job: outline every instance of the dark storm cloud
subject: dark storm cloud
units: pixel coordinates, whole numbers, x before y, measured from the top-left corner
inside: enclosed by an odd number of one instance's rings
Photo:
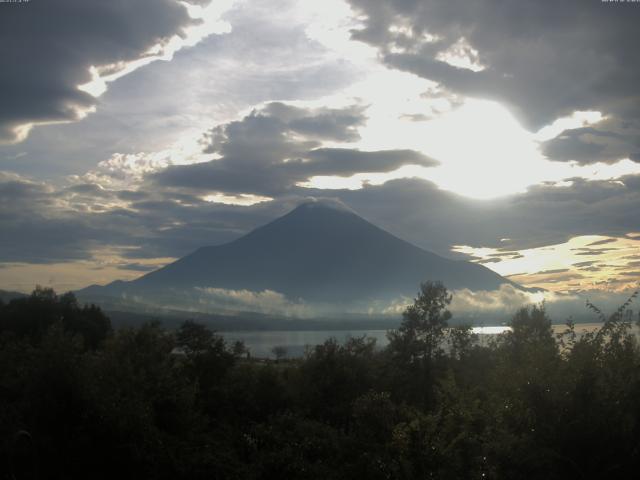
[[[203,246],[216,245],[228,242],[286,212],[292,206],[286,199],[249,206],[226,205],[217,203],[206,202],[196,197],[187,200],[183,194],[179,201],[169,192],[149,194],[150,200],[129,203],[126,208],[117,208],[90,216],[105,229],[113,228],[122,235],[117,240],[116,245],[127,247],[121,251],[121,256],[132,260],[165,257],[178,257],[186,255]]]
[[[278,119],[285,123],[289,131],[301,134],[310,138],[319,139],[327,139],[341,141],[354,141],[359,139],[357,128],[365,124],[364,107],[356,106],[349,108],[339,109],[323,108],[312,110],[292,106],[279,102],[270,102],[263,110],[264,115]]]
[[[599,234],[623,237],[625,233],[636,230],[640,222],[640,190],[630,185],[635,177],[623,177],[623,185],[603,181],[589,182],[576,180],[573,185],[565,187],[539,186],[525,193],[490,201],[471,200],[456,194],[438,189],[436,185],[421,179],[399,179],[377,186],[370,185],[360,190],[333,192],[347,204],[367,219],[417,245],[444,255],[451,255],[450,249],[452,245],[484,246],[512,251],[562,243],[574,236]]]
[[[342,109],[307,109],[295,108],[279,103],[271,103],[261,110],[253,112],[242,119],[212,129],[205,137],[205,152],[219,154],[220,158],[209,162],[192,165],[170,167],[150,178],[160,186],[185,188],[228,193],[247,193],[271,196],[276,196],[293,191],[296,183],[305,181],[314,176],[347,176],[364,172],[388,172],[409,164],[428,166],[437,165],[435,161],[417,152],[409,150],[395,150],[370,152],[344,148],[321,148],[320,140],[358,140],[357,127],[363,124],[365,119],[362,106],[354,106]]]
[[[33,123],[72,120],[77,118],[79,112],[94,105],[96,99],[76,87],[90,81],[89,67],[108,65],[135,60],[143,57],[150,47],[167,40],[176,34],[182,34],[183,28],[192,23],[184,6],[174,0],[59,0],[55,1],[34,1],[18,4],[0,3],[0,56],[2,63],[0,79],[0,142],[17,140],[15,128],[21,125]]]
[[[127,201],[140,201],[148,197],[147,193],[143,191],[125,190],[121,190],[117,192],[117,197],[122,200]]]
[[[14,175],[0,173],[0,222],[2,229],[0,236],[0,262],[24,262],[47,263],[63,260],[86,258],[91,228],[71,216],[59,216],[55,219],[52,214],[55,208],[55,194],[43,184],[27,181]]]
[[[576,235],[595,234],[619,236],[637,229],[640,219],[637,206],[640,201],[640,191],[628,186],[603,182],[585,182],[566,187],[540,187],[527,193],[499,200],[480,202],[441,190],[428,181],[416,179],[393,180],[379,186],[369,185],[359,191],[338,190],[332,191],[297,188],[273,201],[249,206],[226,205],[204,201],[197,195],[155,188],[144,192],[93,189],[84,184],[77,187],[57,189],[11,175],[0,177],[0,220],[3,224],[0,239],[0,262],[27,262],[40,263],[89,258],[102,248],[116,249],[127,263],[138,263],[139,259],[183,256],[200,247],[228,242],[286,213],[308,196],[338,198],[368,220],[417,245],[443,255],[452,256],[450,249],[454,245],[484,246],[502,249],[500,255],[515,255],[517,250],[561,243]],[[575,266],[590,266],[596,262],[581,262]],[[599,250],[584,253],[603,253]]]
[[[352,33],[354,37],[379,48],[382,59],[387,65],[416,74],[439,83],[447,90],[460,94],[496,100],[507,105],[529,129],[535,130],[577,110],[599,110],[617,122],[637,121],[640,117],[640,50],[636,47],[640,42],[640,8],[632,2],[602,2],[598,0],[583,0],[520,2],[506,2],[499,0],[480,0],[472,2],[465,0],[349,0],[356,10],[366,16],[363,28]],[[438,55],[455,45],[462,39],[478,52],[477,59],[484,68],[481,72],[456,67],[438,59]],[[586,142],[578,146],[559,143],[548,150],[562,157],[585,155],[586,160],[604,153],[599,145]],[[424,40],[427,33],[432,36],[430,41]]]
[[[561,135],[544,143],[541,151],[550,158],[557,160],[574,160],[584,164],[599,162],[611,163],[624,158],[628,158],[636,162],[640,161],[640,122],[632,120],[618,121],[611,119],[607,119],[591,127],[578,128],[564,131]]]
[[[296,205],[300,198],[288,198],[247,207],[210,203],[188,195],[169,192],[151,193],[109,190],[84,184],[74,187],[59,189],[10,174],[0,173],[0,262],[51,263],[92,259],[96,253],[105,248],[118,251],[121,257],[131,259],[131,264],[136,259],[183,256],[202,246],[225,243],[285,213]],[[123,198],[127,198],[126,205],[121,205]]]
[[[576,160],[582,163],[590,163],[605,160],[605,145],[584,139],[583,136],[586,132],[591,132],[594,130],[584,128],[566,131],[560,136],[544,143],[542,147],[542,152],[548,157],[557,160]],[[617,160],[621,157],[611,159],[606,157],[606,160]]]

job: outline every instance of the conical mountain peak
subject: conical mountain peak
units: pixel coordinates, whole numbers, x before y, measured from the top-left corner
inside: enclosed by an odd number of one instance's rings
[[[365,220],[348,207],[337,201],[312,199],[301,204],[290,212],[232,242],[218,246],[204,247],[169,265],[118,287],[119,292],[142,294],[169,289],[173,292],[198,288],[212,288],[259,292],[267,290],[280,293],[290,299],[331,304],[363,303],[373,300],[387,300],[413,296],[421,281],[440,280],[450,289],[492,290],[509,281],[483,266],[471,263],[447,259],[422,249],[401,239]]]
[[[297,206],[291,213],[295,212],[306,213],[311,213],[309,212],[328,210],[356,214],[356,212],[338,199],[324,198],[317,199],[315,198],[308,198]]]

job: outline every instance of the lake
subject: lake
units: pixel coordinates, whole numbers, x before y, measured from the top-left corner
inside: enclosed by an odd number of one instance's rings
[[[264,358],[275,358],[272,350],[276,347],[285,347],[287,358],[294,358],[303,356],[306,348],[320,344],[332,337],[342,344],[349,338],[366,336],[376,339],[377,347],[383,347],[387,345],[386,330],[320,330],[316,331],[253,331],[221,332],[227,341],[231,342],[239,340],[244,342],[249,349],[253,357]],[[507,326],[488,326],[486,327],[474,327],[473,332],[479,336],[479,342],[482,346],[491,338],[508,330]],[[578,335],[595,330],[600,327],[601,323],[576,324],[575,330]],[[555,334],[566,330],[566,324],[552,325]]]

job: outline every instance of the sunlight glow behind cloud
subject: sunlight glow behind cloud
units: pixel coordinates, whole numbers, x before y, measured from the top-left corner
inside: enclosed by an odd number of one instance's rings
[[[273,200],[272,198],[268,197],[249,194],[227,195],[220,193],[207,195],[203,197],[205,201],[230,205],[250,206],[259,203]]]
[[[436,59],[456,67],[477,72],[484,70],[485,66],[481,64],[478,51],[471,46],[463,36],[458,41],[446,49],[438,53]]]
[[[369,119],[366,125],[360,128],[361,141],[354,143],[357,147],[371,150],[389,148],[412,148],[440,161],[441,165],[433,168],[407,167],[384,174],[359,174],[348,178],[340,177],[312,178],[301,186],[332,189],[356,189],[367,183],[378,185],[397,178],[418,177],[433,181],[441,188],[475,199],[488,199],[525,192],[528,187],[543,183],[559,184],[573,178],[582,178],[588,180],[616,180],[625,175],[640,173],[640,165],[625,158],[613,164],[601,162],[590,165],[581,165],[576,162],[557,162],[545,158],[540,151],[539,138],[551,138],[565,129],[597,123],[602,118],[599,112],[576,112],[572,116],[560,119],[535,134],[523,128],[508,110],[495,102],[476,99],[465,99],[461,106],[453,108],[449,100],[444,99],[443,111],[438,112],[431,98],[423,99],[420,94],[427,86],[424,81],[406,74],[388,71],[377,73],[358,85],[364,103],[370,105],[367,112]],[[402,86],[396,92],[382,93],[389,81]],[[420,122],[406,115],[421,115],[418,105],[429,116]]]
[[[360,174],[349,177],[317,177],[309,179],[303,186],[332,189],[358,189],[365,183],[378,184],[407,175],[424,178],[435,182],[439,187],[471,198],[488,199],[525,192],[528,187],[543,183],[559,184],[575,177],[591,180],[617,180],[623,175],[640,173],[640,166],[626,159],[610,165],[601,163],[585,167],[573,162],[554,162],[544,157],[540,150],[540,143],[558,136],[562,131],[596,124],[606,118],[598,111],[577,111],[566,117],[560,118],[536,132],[527,131],[508,110],[497,102],[473,98],[460,98],[438,88],[437,84],[409,73],[385,67],[378,61],[375,48],[351,39],[351,31],[362,22],[344,1],[332,0],[319,6],[305,6],[305,14],[299,13],[309,24],[307,34],[324,45],[332,55],[356,64],[366,72],[361,80],[333,95],[309,103],[316,104],[344,104],[356,99],[367,106],[368,123],[360,129],[361,140],[353,145],[365,150],[404,148],[416,149],[441,162],[439,168],[404,168],[400,171],[374,175]],[[457,67],[480,71],[484,68],[480,61],[480,54],[463,37],[438,55],[438,59]],[[413,37],[413,31],[399,20],[389,28],[393,35]],[[423,40],[426,44],[437,39],[427,34]]]
[[[351,31],[362,23],[345,1],[333,0],[320,4],[295,6],[285,13],[294,21],[305,23],[307,36],[325,46],[327,56],[342,59],[356,65],[363,73],[361,80],[330,96],[317,99],[289,103],[304,106],[344,105],[356,101],[367,106],[368,123],[359,129],[360,140],[349,145],[366,150],[409,148],[419,151],[439,161],[441,166],[429,169],[408,166],[392,172],[370,174],[365,172],[346,177],[315,176],[298,185],[310,188],[333,189],[360,189],[366,184],[379,185],[393,179],[412,177],[424,178],[434,182],[441,188],[475,199],[488,199],[525,192],[528,187],[543,183],[566,185],[571,178],[584,178],[588,180],[617,180],[623,175],[640,173],[640,166],[625,158],[614,164],[597,163],[586,167],[574,162],[553,162],[540,153],[540,143],[555,137],[565,130],[596,124],[605,118],[598,111],[583,111],[558,119],[536,132],[528,132],[505,107],[493,101],[470,98],[459,98],[439,89],[435,83],[406,72],[391,69],[379,63],[375,48],[351,39]],[[231,1],[205,7],[189,6],[190,16],[206,20],[186,37],[159,49],[159,55],[140,60],[145,64],[158,58],[170,59],[178,49],[198,41],[213,32],[222,33],[231,28],[219,19],[221,14],[231,7]],[[438,59],[459,67],[478,71],[482,69],[478,53],[463,37],[438,55]],[[170,157],[175,165],[204,161],[193,153],[176,152]],[[94,87],[97,94],[111,77],[102,77],[94,66]],[[395,34],[409,36],[414,34],[398,25]],[[128,66],[112,75],[114,80],[129,68],[138,68],[142,64]],[[325,141],[323,147],[343,146],[345,142]],[[435,40],[427,37],[424,42]]]
[[[510,250],[506,248],[491,248],[460,245],[452,247],[452,251],[470,255],[475,262],[481,263],[500,274],[529,287],[539,287],[554,291],[571,292],[590,290],[602,290],[621,291],[636,287],[640,281],[640,239],[631,233],[624,237],[614,237],[591,235],[574,237],[565,243],[523,250]]]
[[[536,140],[541,142],[553,139],[562,133],[563,131],[587,126],[594,125],[606,119],[601,112],[595,111],[576,111],[571,115],[557,119],[551,124],[544,127],[537,132],[534,137]]]

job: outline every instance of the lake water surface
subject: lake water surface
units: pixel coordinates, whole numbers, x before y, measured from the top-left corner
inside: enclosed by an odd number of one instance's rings
[[[338,342],[343,343],[349,338],[366,336],[376,339],[377,347],[383,347],[387,345],[388,341],[386,336],[387,330],[322,330],[320,331],[259,331],[221,332],[226,340],[230,342],[238,340],[243,341],[249,349],[252,356],[260,358],[274,358],[273,349],[277,347],[284,347],[286,351],[286,357],[293,358],[303,356],[306,348],[321,344],[331,337],[335,338]],[[485,344],[489,339],[510,329],[505,326],[489,326],[487,327],[474,327],[473,332],[477,334],[481,345]],[[601,323],[576,324],[575,330],[578,335],[595,330],[600,327]],[[560,333],[566,329],[566,325],[553,325],[554,333]]]

